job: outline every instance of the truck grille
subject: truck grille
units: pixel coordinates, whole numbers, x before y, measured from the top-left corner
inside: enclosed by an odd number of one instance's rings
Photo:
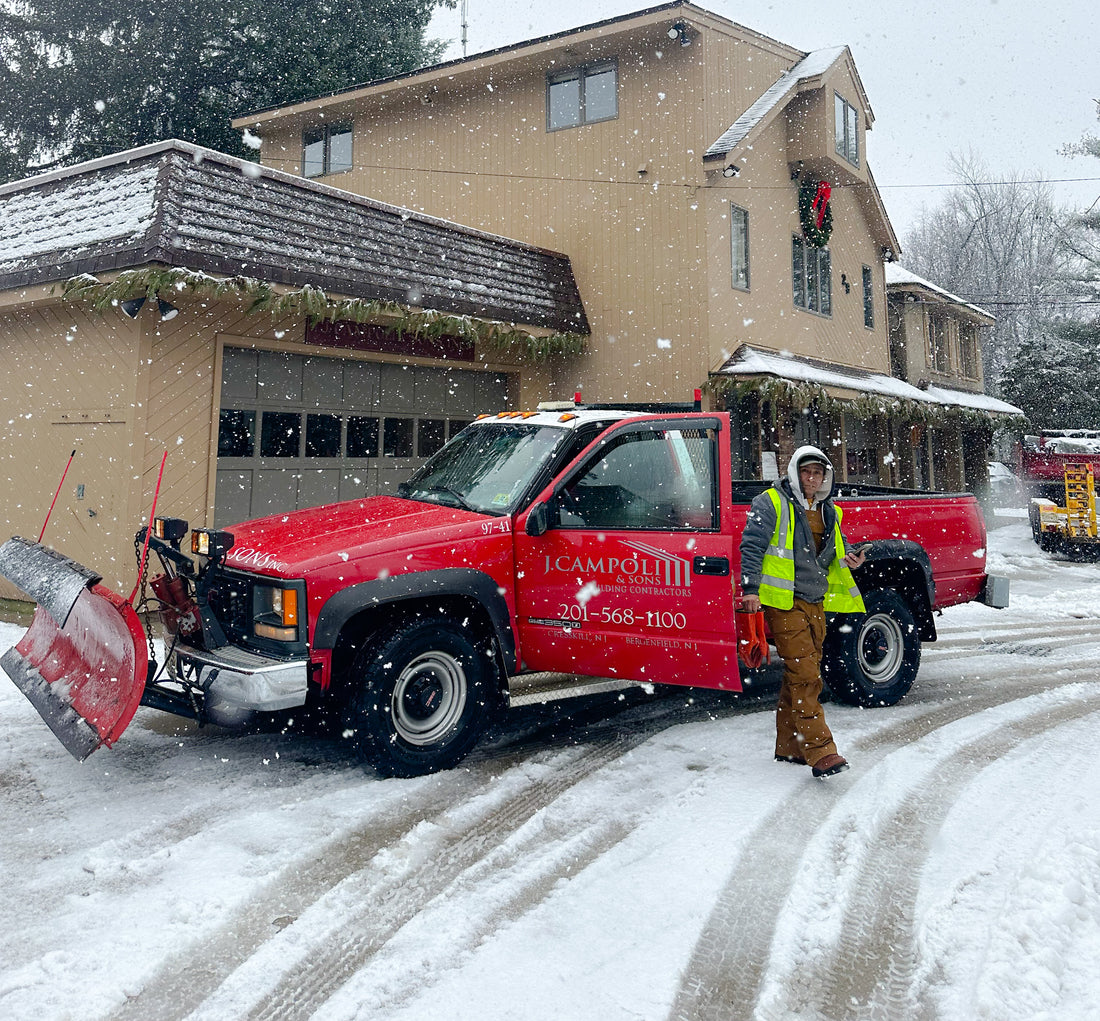
[[[249,576],[223,571],[209,592],[208,597],[210,607],[230,640],[239,640],[248,638],[251,633],[253,600],[252,595],[253,583]]]

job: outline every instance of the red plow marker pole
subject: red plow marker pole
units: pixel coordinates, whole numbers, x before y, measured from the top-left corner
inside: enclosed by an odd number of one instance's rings
[[[71,454],[63,472],[62,476],[47,514],[37,541],[41,544],[41,541],[53,511],[70,466],[76,454],[75,448]]]
[[[127,601],[132,607],[139,590],[144,573],[152,528],[166,461],[169,452],[165,449],[160,466],[147,528],[135,586]]]

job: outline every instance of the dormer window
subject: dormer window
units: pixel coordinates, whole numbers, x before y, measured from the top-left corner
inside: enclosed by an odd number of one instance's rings
[[[547,130],[551,131],[617,118],[617,64],[613,61],[606,61],[550,74],[547,79]]]
[[[835,151],[848,162],[855,166],[859,166],[858,111],[838,94],[834,94],[835,128]]]

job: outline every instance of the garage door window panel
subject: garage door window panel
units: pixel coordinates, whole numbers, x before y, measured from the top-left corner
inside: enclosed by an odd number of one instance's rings
[[[386,417],[384,421],[383,442],[383,453],[385,457],[394,458],[408,458],[414,456],[414,419],[408,418]]]
[[[417,457],[429,457],[442,448],[446,440],[447,421],[443,419],[421,419],[418,424],[417,437]]]
[[[306,446],[305,453],[307,457],[337,458],[341,455],[341,433],[342,425],[340,416],[333,414],[308,414],[306,426]]]
[[[267,458],[296,457],[300,456],[301,438],[301,415],[296,413],[282,412],[264,412],[261,421],[261,442],[260,457]]]
[[[348,416],[347,445],[346,453],[348,458],[375,458],[379,456],[379,418],[371,416]]]
[[[255,448],[255,437],[256,415],[254,411],[224,409],[219,413],[218,458],[239,457],[253,457]]]

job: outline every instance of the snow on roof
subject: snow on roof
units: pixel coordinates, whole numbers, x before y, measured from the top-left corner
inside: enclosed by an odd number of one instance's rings
[[[90,176],[77,180],[68,188],[53,191],[37,190],[18,192],[0,200],[0,248],[6,261],[33,257],[63,249],[76,252],[106,241],[137,240],[151,227],[155,216],[155,185],[159,168],[154,163],[127,168],[115,176]]]
[[[930,387],[925,390],[892,376],[845,366],[838,366],[816,360],[778,352],[765,351],[744,345],[718,370],[718,374],[742,377],[767,375],[795,382],[838,388],[895,399],[918,401],[924,403],[964,407],[995,414],[1024,415],[1020,409],[984,394]]]
[[[887,286],[896,285],[900,286],[907,285],[925,288],[938,294],[952,303],[968,308],[991,320],[996,319],[989,312],[977,305],[968,302],[894,262],[885,263],[886,282]]]
[[[244,276],[293,287],[311,286],[332,294],[551,329],[590,332],[568,256],[361,196],[177,140],[169,140],[0,186],[0,290],[37,286],[73,277],[160,264],[218,277]]]
[[[812,51],[790,70],[786,72],[747,109],[705,152],[704,159],[724,156],[740,143],[773,110],[780,107],[801,81],[824,74],[845,52],[847,47],[841,46]]]
[[[938,387],[929,385],[926,392],[945,404],[952,404],[998,414],[1024,416],[1023,410],[997,398],[984,394]]]

